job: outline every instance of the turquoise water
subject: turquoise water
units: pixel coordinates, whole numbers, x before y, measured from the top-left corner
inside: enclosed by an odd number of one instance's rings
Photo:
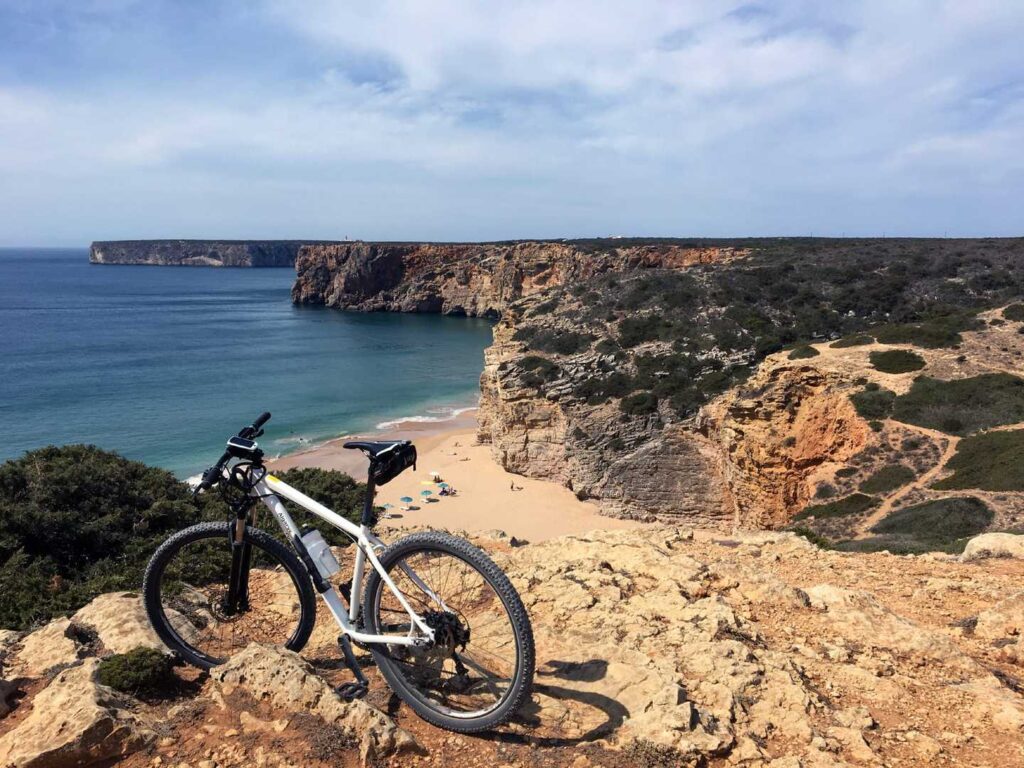
[[[91,443],[170,470],[183,477],[198,472],[218,457],[228,436],[266,409],[274,414],[261,443],[271,456],[346,433],[371,430],[383,422],[403,417],[438,418],[476,402],[483,350],[491,341],[489,321],[426,315],[362,314],[293,306],[288,296],[294,274],[289,269],[226,269],[89,265],[85,249],[0,249],[0,461],[47,444]]]

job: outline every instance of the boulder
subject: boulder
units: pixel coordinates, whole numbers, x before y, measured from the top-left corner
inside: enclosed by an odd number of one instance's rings
[[[1003,639],[1011,637],[1018,637],[1024,633],[1024,592],[1020,592],[1001,601],[979,614],[976,626],[974,631],[977,636],[992,639]]]
[[[342,729],[359,743],[363,762],[369,763],[392,754],[421,750],[413,736],[399,727],[387,716],[363,701],[345,701],[304,661],[296,654],[279,647],[254,643],[211,672],[211,676],[225,696],[240,688],[259,700],[267,702],[276,708],[290,713],[308,712]]]
[[[140,596],[136,593],[126,592],[119,592],[100,595],[73,615],[72,623],[94,629],[105,650],[111,653],[123,653],[140,646],[163,650],[164,646],[151,627]]]
[[[969,561],[993,557],[1007,557],[1019,559],[1024,559],[1024,535],[1019,535],[1004,533],[985,533],[970,539],[960,557],[961,561]]]
[[[41,628],[25,636],[19,645],[14,646],[9,666],[18,675],[29,677],[37,677],[45,674],[53,668],[73,663],[78,660],[78,645],[72,637],[71,622],[68,618],[60,618],[52,621]]]
[[[31,702],[31,711],[21,723],[0,738],[0,766],[7,768],[69,768],[107,761],[125,756],[141,749],[155,738],[155,734],[131,709],[133,700],[99,684],[95,678],[99,660],[89,659],[60,673]]]

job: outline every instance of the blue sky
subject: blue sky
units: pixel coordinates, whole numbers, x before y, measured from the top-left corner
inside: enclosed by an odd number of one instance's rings
[[[1015,0],[779,0],[775,2],[506,0],[239,1],[0,0],[0,245],[81,245],[93,239],[152,237],[463,239],[621,235],[712,236],[765,235],[1021,235],[1024,186],[1024,4]]]

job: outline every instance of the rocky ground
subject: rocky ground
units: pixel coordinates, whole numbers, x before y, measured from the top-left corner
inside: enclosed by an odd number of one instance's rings
[[[1003,534],[971,544],[966,561],[947,555],[850,554],[820,550],[792,534],[722,535],[672,527],[651,527],[641,531],[599,532],[514,548],[500,535],[481,541],[517,584],[530,613],[538,645],[536,694],[517,722],[498,733],[477,737],[456,736],[427,726],[393,698],[375,674],[367,702],[342,703],[330,687],[346,678],[324,616],[302,657],[276,649],[253,645],[208,677],[181,667],[178,684],[162,698],[142,701],[115,692],[96,682],[97,658],[140,645],[157,646],[134,594],[104,595],[68,619],[57,620],[26,635],[1,635],[4,715],[0,721],[0,766],[68,766],[117,762],[134,768],[323,765],[589,766],[768,765],[778,766],[1023,765],[1024,621],[1024,548],[1019,537]]]

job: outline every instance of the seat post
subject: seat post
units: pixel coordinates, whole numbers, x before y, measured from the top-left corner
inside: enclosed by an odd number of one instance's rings
[[[364,505],[361,521],[363,525],[368,526],[372,524],[374,517],[373,509],[374,505],[375,489],[375,483],[373,477],[373,467],[374,463],[371,458],[368,472]]]

